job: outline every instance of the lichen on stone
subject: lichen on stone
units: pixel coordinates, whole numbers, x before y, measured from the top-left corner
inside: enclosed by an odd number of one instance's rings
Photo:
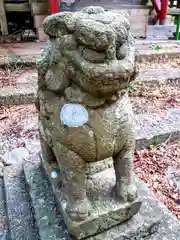
[[[41,59],[38,65],[38,94],[36,105],[39,112],[39,119],[41,128],[40,135],[42,150],[42,157],[51,164],[56,160],[59,166],[62,185],[64,186],[63,191],[67,202],[66,207],[66,214],[74,221],[81,221],[89,218],[93,204],[88,199],[86,185],[88,164],[109,158],[113,158],[116,177],[116,183],[114,191],[117,197],[122,199],[126,202],[133,202],[137,197],[136,187],[133,180],[132,169],[132,162],[135,143],[135,135],[134,122],[132,110],[128,96],[128,86],[130,82],[134,80],[138,71],[136,66],[134,40],[130,30],[130,24],[128,19],[128,15],[124,12],[118,13],[107,11],[100,7],[96,7],[91,6],[85,8],[78,12],[64,12],[52,15],[47,17],[44,22],[44,31],[49,35],[50,39],[47,43]],[[139,202],[136,211],[137,212],[139,208]]]

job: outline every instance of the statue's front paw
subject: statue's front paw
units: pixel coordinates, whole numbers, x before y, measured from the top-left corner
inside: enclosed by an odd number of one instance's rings
[[[82,201],[78,201],[73,203],[67,203],[66,211],[68,215],[71,219],[71,220],[76,221],[82,221],[84,220],[89,216],[90,212],[90,204],[88,199],[86,199]]]
[[[115,190],[114,188],[115,192],[115,193],[117,197],[122,199],[125,202],[130,202],[134,201],[137,197],[137,188],[135,184],[133,183],[129,183],[129,184],[122,182],[118,182],[117,184],[116,182]]]

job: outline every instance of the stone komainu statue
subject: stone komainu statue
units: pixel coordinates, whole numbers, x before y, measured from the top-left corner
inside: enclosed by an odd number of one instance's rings
[[[61,173],[61,179],[67,200],[66,211],[67,215],[76,222],[87,218],[90,213],[90,205],[86,191],[86,167],[87,163],[96,162],[111,157],[113,158],[116,178],[116,184],[114,188],[114,192],[118,198],[122,199],[126,202],[134,201],[137,197],[137,193],[132,176],[132,162],[135,145],[135,138],[132,109],[128,97],[128,86],[130,81],[134,80],[137,70],[135,62],[135,52],[133,36],[130,31],[130,24],[126,12],[118,13],[105,11],[100,7],[88,7],[76,13],[66,12],[49,16],[44,22],[44,30],[50,36],[50,40],[46,44],[42,57],[38,64],[38,94],[36,105],[39,112],[40,132],[40,136],[43,158],[49,162],[57,160]]]

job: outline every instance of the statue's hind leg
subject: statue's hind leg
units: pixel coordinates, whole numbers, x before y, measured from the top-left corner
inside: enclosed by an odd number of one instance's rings
[[[60,169],[62,175],[62,179],[64,188],[65,195],[67,200],[66,212],[71,219],[74,220],[79,221],[83,220],[87,218],[89,213],[89,206],[90,208],[89,202],[86,196],[86,164],[84,160],[78,155],[74,152],[68,149],[63,145],[62,145],[58,142],[57,141],[54,145],[54,150]]]
[[[133,172],[132,170],[134,149],[135,147],[135,142],[134,140],[130,140],[130,141],[126,143],[119,153],[113,158],[114,162],[114,166],[116,177],[116,181],[115,190],[116,196],[121,198],[122,199],[126,202],[129,201],[133,201],[136,199],[137,195],[137,191],[133,178]]]
[[[58,162],[56,160],[56,158],[54,154],[52,149],[45,140],[45,139],[42,138],[40,134],[41,151],[42,156],[44,161],[48,162],[50,164]]]

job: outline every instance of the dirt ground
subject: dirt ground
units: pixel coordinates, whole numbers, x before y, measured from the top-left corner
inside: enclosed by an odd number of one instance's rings
[[[1,127],[0,131],[0,135],[7,136],[9,136],[19,138],[29,138],[33,139],[38,137],[37,126],[38,118],[38,114],[36,110],[35,105],[31,104],[29,105],[23,105],[4,107],[0,107],[0,123]]]
[[[133,107],[133,109],[136,114],[140,113],[149,112],[149,113],[154,112],[159,112],[165,110],[169,108],[175,108],[180,106],[180,58],[175,60],[166,60],[163,62],[156,61],[149,63],[143,63],[139,64],[139,75],[134,83],[132,81],[132,88],[130,88],[130,96]]]
[[[134,170],[138,177],[142,180],[147,183],[150,188],[155,194],[158,199],[162,202],[176,215],[179,220],[180,218],[180,142],[176,143],[166,144],[156,147],[151,146],[151,149],[145,149],[136,151],[134,157]]]

